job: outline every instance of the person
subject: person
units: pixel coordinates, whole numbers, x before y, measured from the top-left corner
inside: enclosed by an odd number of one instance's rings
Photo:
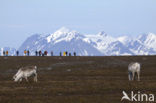
[[[17,49],[16,53],[17,57],[19,55],[19,51]]]
[[[27,52],[25,49],[24,52],[25,57]]]
[[[35,53],[37,57],[38,55],[38,51],[36,49]]]
[[[39,52],[39,56],[43,55],[42,54],[41,49]]]
[[[3,56],[5,56],[5,51],[3,51]]]
[[[40,55],[44,56],[44,53],[43,53]]]
[[[44,55],[47,56],[48,52],[46,51],[44,51]]]
[[[6,55],[7,57],[9,52],[7,51],[6,51]]]
[[[62,53],[60,51],[60,56],[62,56]]]
[[[76,52],[72,53],[75,55],[73,56],[76,56]]]
[[[69,56],[71,56],[71,53],[69,53]]]
[[[27,56],[29,56],[29,52],[30,53],[28,49],[27,54]]]
[[[66,52],[63,52],[63,56],[66,56]]]
[[[68,52],[66,51],[65,53],[67,57],[68,53]]]
[[[51,51],[51,56],[53,56],[53,51]]]

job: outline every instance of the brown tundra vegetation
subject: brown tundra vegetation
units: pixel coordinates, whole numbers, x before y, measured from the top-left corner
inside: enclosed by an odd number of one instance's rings
[[[151,93],[156,95],[156,56],[114,56],[92,57],[78,57],[80,56],[72,57],[59,57],[55,56],[51,57],[31,57],[33,56],[27,57],[13,57],[7,56],[9,57],[0,57],[0,103],[120,103],[123,95],[122,92],[123,90],[129,93],[132,91],[139,91],[142,93]],[[35,79],[30,77],[28,82],[24,79],[20,82],[14,82],[13,77],[17,72],[19,68],[27,66],[31,66],[33,65],[37,66],[37,73],[38,81],[37,83],[32,80]],[[134,81],[128,81],[128,65],[132,62],[139,62],[141,66],[140,77],[140,81],[137,81],[136,77]],[[141,103],[146,103],[145,101]]]

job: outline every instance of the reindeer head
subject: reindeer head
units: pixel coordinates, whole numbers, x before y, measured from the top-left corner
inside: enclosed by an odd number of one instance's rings
[[[20,73],[19,75],[16,76],[15,74],[13,77],[14,81],[17,82],[22,80]]]
[[[13,76],[13,79],[15,82],[18,81],[20,73],[21,73],[21,68],[20,68],[17,73]]]

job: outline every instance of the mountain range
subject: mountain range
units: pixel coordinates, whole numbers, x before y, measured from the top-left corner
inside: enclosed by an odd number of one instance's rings
[[[22,55],[24,50],[29,50],[31,54],[31,55],[35,55],[35,51],[37,50],[48,51],[49,55],[52,50],[54,54],[55,55],[59,55],[60,52],[68,51],[68,53],[71,53],[76,52],[77,55],[82,56],[102,56],[131,55],[155,55],[156,53],[156,34],[152,33],[142,34],[134,38],[133,37],[123,36],[115,38],[102,31],[97,34],[82,34],[76,31],[70,30],[64,27],[63,27],[51,34],[45,35],[39,34],[35,34],[27,38],[19,48],[18,50],[20,51],[20,55]],[[1,48],[0,51],[1,52],[4,50],[9,50],[11,55],[14,55],[16,50],[17,49],[9,48]]]

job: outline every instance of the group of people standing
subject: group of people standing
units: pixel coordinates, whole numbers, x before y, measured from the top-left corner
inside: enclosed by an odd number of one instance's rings
[[[67,52],[68,51],[64,52],[63,51],[63,56],[72,56],[72,54]],[[76,52],[75,53],[74,51],[73,56],[76,56]]]
[[[38,56],[47,56],[49,54],[47,53],[49,52],[45,51],[42,53],[41,49],[40,51],[35,51],[35,55]],[[53,51],[51,51],[51,56],[53,56]]]
[[[8,56],[9,52],[7,51],[3,51],[3,56]]]
[[[36,49],[35,54],[35,56],[48,56],[48,51],[40,51],[42,50],[38,51]],[[63,55],[62,54],[62,52],[60,52],[60,56],[66,56],[72,56],[72,54],[67,52],[66,50],[64,53],[63,51]],[[30,51],[28,50],[24,50],[24,56],[30,56]],[[3,51],[3,56],[8,56],[9,55],[9,51]],[[19,52],[17,49],[16,54],[16,56],[19,56]],[[51,56],[55,56],[53,55],[53,51],[50,52]],[[73,52],[73,56],[76,56],[76,52]]]

